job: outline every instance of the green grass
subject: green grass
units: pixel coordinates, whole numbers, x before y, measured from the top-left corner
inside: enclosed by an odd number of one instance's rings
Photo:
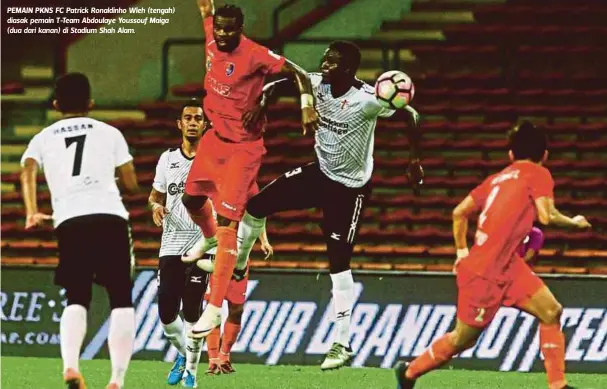
[[[204,375],[206,364],[200,364],[198,388],[221,389],[235,388],[250,389],[357,389],[394,388],[395,384],[392,370],[373,368],[347,368],[337,371],[321,372],[318,367],[305,366],[278,366],[274,367],[259,365],[235,364],[237,373],[229,376],[208,377]],[[541,373],[507,373],[459,370],[442,370],[429,374],[418,382],[416,389],[533,389],[546,387],[545,375]],[[2,357],[2,389],[23,389],[27,388],[48,389],[63,388],[60,374],[62,366],[60,359],[34,358]],[[133,361],[129,367],[125,389],[171,388],[164,381],[171,364],[154,361]],[[105,388],[109,378],[110,366],[107,360],[82,361],[81,368],[90,389]],[[570,383],[581,389],[594,389],[607,388],[607,375],[591,374],[569,374]]]

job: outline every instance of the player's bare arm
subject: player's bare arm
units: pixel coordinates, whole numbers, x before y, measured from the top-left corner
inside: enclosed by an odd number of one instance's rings
[[[116,170],[118,178],[118,182],[120,186],[130,194],[137,194],[140,190],[137,179],[133,162],[130,161],[126,163],[117,167]]]
[[[38,164],[33,158],[27,158],[21,171],[21,176],[20,176],[22,188],[22,193],[26,214],[26,218],[25,229],[30,229],[42,225],[44,221],[50,220],[53,218],[49,215],[38,212],[37,195],[37,190],[36,179],[38,171]]]
[[[456,249],[457,260],[455,262],[453,271],[456,272],[456,268],[462,258],[466,257],[468,254],[467,238],[468,222],[470,214],[476,210],[477,206],[471,196],[467,196],[453,211],[452,215],[453,225],[453,232]]]
[[[305,135],[308,131],[317,131],[319,126],[319,116],[314,106],[314,99],[311,81],[307,72],[303,68],[288,60],[287,59],[281,69],[281,73],[288,73],[293,75],[301,97],[302,117],[303,134]]]
[[[168,212],[165,206],[166,202],[166,194],[158,191],[153,188],[148,199],[148,203],[152,211],[152,217],[154,222],[156,226],[161,226],[165,216],[169,213]]]
[[[551,224],[564,227],[578,228],[582,229],[591,227],[591,225],[584,216],[578,215],[572,218],[561,213],[555,206],[554,199],[547,197],[541,197],[535,200],[535,201],[539,222],[545,225]]]
[[[421,147],[420,147],[422,136],[420,128],[420,115],[412,106],[406,106],[404,109],[407,114],[407,122],[408,124],[407,135],[410,146],[410,163],[407,169],[407,174],[411,183],[415,186],[421,185],[423,183],[424,173],[423,169],[420,163],[421,153]]]
[[[197,0],[198,7],[200,11],[201,15],[203,19],[207,17],[213,16],[215,12],[214,1],[212,0]]]

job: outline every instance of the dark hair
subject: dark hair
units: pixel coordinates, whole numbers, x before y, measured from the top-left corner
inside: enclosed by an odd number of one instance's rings
[[[68,73],[58,78],[56,82],[54,94],[60,111],[64,113],[76,113],[88,111],[89,106],[89,102],[91,98],[91,87],[88,79],[83,73]]]
[[[241,8],[237,6],[229,4],[227,4],[218,8],[215,13],[215,16],[219,16],[227,18],[235,18],[238,26],[241,27],[244,22],[244,15]]]
[[[203,108],[201,101],[195,98],[190,99],[190,100],[183,104],[179,113],[179,119],[181,118],[185,109],[185,108],[190,107],[199,108]]]
[[[539,129],[535,125],[528,121],[524,121],[518,126],[509,132],[509,147],[513,154],[515,160],[523,160],[528,159],[539,163],[543,158],[548,144],[547,137],[543,130]]]
[[[351,69],[353,73],[356,73],[360,65],[361,61],[361,54],[360,49],[357,45],[352,42],[346,41],[334,41],[329,44],[329,49],[339,52],[345,65]]]

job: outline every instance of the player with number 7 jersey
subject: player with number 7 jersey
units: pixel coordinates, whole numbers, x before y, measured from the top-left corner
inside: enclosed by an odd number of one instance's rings
[[[400,362],[395,369],[399,389],[410,389],[414,387],[416,379],[448,362],[452,357],[473,346],[494,317],[501,306],[514,306],[535,316],[539,322],[539,340],[546,370],[549,389],[563,389],[570,388],[565,377],[565,340],[560,325],[562,306],[541,279],[534,273],[517,252],[521,241],[529,234],[536,218],[543,224],[552,224],[569,227],[586,228],[591,226],[582,215],[571,218],[560,213],[554,206],[554,182],[550,173],[543,165],[548,156],[546,135],[529,122],[525,122],[509,133],[510,149],[509,155],[513,163],[500,172],[489,177],[469,194],[453,211],[453,231],[458,257],[454,270],[457,275],[458,298],[457,303],[457,320],[455,329],[439,338],[420,356],[410,363]],[[471,214],[480,210],[474,244],[468,253],[466,240],[468,219]]]

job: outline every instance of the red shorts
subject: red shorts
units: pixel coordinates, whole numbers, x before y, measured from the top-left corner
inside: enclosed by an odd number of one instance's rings
[[[259,192],[256,180],[263,156],[266,152],[262,139],[250,142],[240,143],[233,143],[220,139],[214,130],[210,130],[202,138],[197,149],[197,153],[186,181],[185,193],[192,196],[206,196],[211,199],[218,214],[231,220],[240,221],[245,211],[248,199]]]
[[[244,278],[239,281],[232,279],[230,281],[225,299],[229,302],[233,304],[237,304],[241,305],[245,303],[246,299],[246,295],[248,280],[248,271]],[[213,285],[212,277],[208,277],[210,278],[204,298],[207,302],[209,300],[211,292]]]
[[[459,266],[456,279],[458,289],[457,318],[466,324],[473,327],[482,328],[486,327],[491,321],[501,306],[510,306],[519,307],[546,285],[520,257],[516,256],[514,263],[508,272],[508,282],[499,283],[479,276],[469,269],[463,266]]]

